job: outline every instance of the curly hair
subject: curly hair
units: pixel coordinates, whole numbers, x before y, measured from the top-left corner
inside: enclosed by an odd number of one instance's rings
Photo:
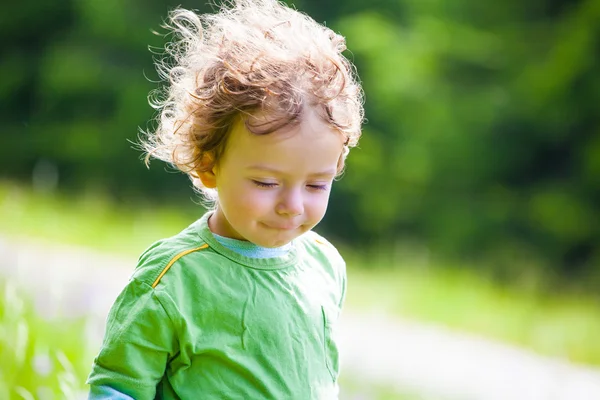
[[[150,104],[158,111],[156,131],[146,133],[141,142],[148,164],[151,157],[163,160],[191,177],[198,189],[209,198],[217,198],[196,179],[198,172],[212,169],[224,152],[230,128],[238,117],[242,117],[249,131],[255,134],[268,134],[288,125],[298,123],[306,106],[313,107],[326,122],[346,137],[346,144],[338,164],[338,174],[342,171],[350,147],[356,146],[361,133],[363,117],[363,93],[352,65],[342,54],[346,47],[344,38],[305,15],[275,0],[231,0],[215,14],[201,14],[179,8],[172,11],[163,27],[172,35],[172,39],[165,47],[165,57],[155,63],[160,77],[166,84],[149,95]],[[258,112],[269,117],[269,123],[252,124],[248,117]]]

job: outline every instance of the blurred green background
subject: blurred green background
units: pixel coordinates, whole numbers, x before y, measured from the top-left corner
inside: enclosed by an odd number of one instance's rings
[[[597,290],[600,280],[600,0],[507,0],[500,2],[421,0],[294,1],[297,8],[344,35],[366,92],[366,123],[359,148],[351,151],[345,175],[334,187],[328,215],[317,229],[341,248],[349,261],[351,286],[349,308],[376,307],[398,316],[433,322],[521,345],[546,354],[600,366],[600,300]],[[202,11],[212,10],[205,2],[152,0],[26,0],[6,3],[0,16],[0,236],[45,238],[123,254],[137,254],[152,241],[174,233],[203,212],[187,178],[155,160],[148,171],[133,146],[140,129],[152,129],[153,111],[145,99],[158,80],[149,46],[161,48],[165,42],[160,25],[168,10],[178,5]],[[16,382],[13,375],[2,372],[5,390]],[[19,319],[35,325],[38,317],[25,311]],[[0,339],[6,353],[10,336],[6,329]],[[0,318],[9,318],[4,306]]]

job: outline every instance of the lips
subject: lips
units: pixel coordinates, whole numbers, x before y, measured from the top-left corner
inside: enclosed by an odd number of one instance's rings
[[[293,230],[297,228],[294,226],[277,226],[272,228],[275,228],[273,229],[282,230]]]
[[[272,229],[281,230],[294,230],[298,228],[298,225],[287,225],[269,224],[263,224],[266,226]]]

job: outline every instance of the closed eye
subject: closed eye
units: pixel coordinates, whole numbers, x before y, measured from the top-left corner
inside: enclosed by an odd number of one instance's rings
[[[277,186],[277,184],[276,183],[266,182],[256,180],[252,180],[253,184],[254,184],[259,187],[264,188],[273,188]]]
[[[308,188],[312,190],[323,191],[324,191],[328,190],[329,186],[330,185],[307,185]]]

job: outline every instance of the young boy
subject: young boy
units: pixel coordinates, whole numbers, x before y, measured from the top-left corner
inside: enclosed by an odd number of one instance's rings
[[[176,236],[155,243],[141,255],[135,272],[110,311],[104,340],[89,377],[90,399],[335,399],[338,395],[338,349],[332,332],[344,301],[346,284],[345,263],[333,246],[311,230],[324,217],[333,180],[342,171],[348,150],[358,142],[362,120],[362,92],[346,59],[341,54],[345,47],[343,38],[298,12],[272,0],[242,0],[214,15],[201,16],[180,8],[171,13],[169,26],[177,39],[166,48],[175,64],[159,63],[158,70],[169,83],[166,94],[156,105],[160,112],[159,128],[143,142],[148,155],[167,161],[189,175],[198,189],[215,207]]]

